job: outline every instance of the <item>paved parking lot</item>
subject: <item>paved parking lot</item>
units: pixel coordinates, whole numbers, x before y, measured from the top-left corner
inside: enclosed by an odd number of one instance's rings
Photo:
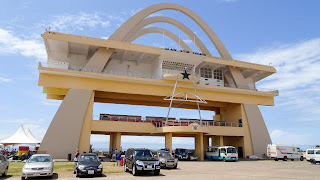
[[[290,161],[285,162],[281,161],[276,162],[274,161],[264,160],[266,161],[251,161],[229,162],[206,161],[202,162],[198,162],[180,161],[177,169],[171,170],[163,169],[160,176],[154,176],[151,174],[145,174],[135,177],[134,177],[129,173],[107,174],[105,177],[97,177],[93,179],[114,179],[120,180],[135,179],[182,179],[186,180],[191,179],[195,180],[206,179],[276,179],[320,179],[320,165],[312,165],[311,163],[304,161],[303,162],[297,161],[292,162]],[[80,179],[71,174],[69,175],[60,175],[58,179],[63,179],[67,180],[72,179]],[[21,179],[18,177],[11,177],[7,179]],[[91,179],[93,178],[79,178],[82,179]]]

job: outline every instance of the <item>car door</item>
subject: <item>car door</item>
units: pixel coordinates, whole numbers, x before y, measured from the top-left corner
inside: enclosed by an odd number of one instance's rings
[[[127,150],[130,152],[128,152],[127,163],[127,167],[131,169],[133,168],[132,163],[133,165],[133,152],[135,151],[131,150]]]
[[[0,156],[0,176],[3,172],[4,174],[5,166],[4,157],[1,155]]]

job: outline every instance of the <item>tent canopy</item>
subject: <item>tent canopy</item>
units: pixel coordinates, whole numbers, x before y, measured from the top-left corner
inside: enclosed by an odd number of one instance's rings
[[[6,139],[0,141],[0,143],[4,145],[5,146],[10,145],[23,144],[36,145],[42,143],[39,140],[35,139],[31,132],[29,128],[27,129],[27,133],[24,129],[23,126],[20,126],[20,127],[16,133],[10,137]]]

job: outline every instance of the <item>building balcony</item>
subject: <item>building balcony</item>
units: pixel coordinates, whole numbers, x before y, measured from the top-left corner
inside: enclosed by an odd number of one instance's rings
[[[127,72],[112,70],[105,70],[101,72],[99,72],[95,69],[80,67],[82,66],[78,66],[68,65],[70,64],[66,62],[52,61],[46,63],[42,62],[39,63],[39,67],[45,67],[59,69],[76,71],[89,72],[97,73],[102,74],[107,74],[121,76],[134,77],[138,78],[151,79],[162,79],[158,77],[162,77],[165,75],[169,73],[174,73],[176,74],[181,73],[180,71],[170,70],[165,69],[161,71],[161,76],[157,75],[152,75],[145,73],[139,73]],[[268,92],[275,93],[279,93],[279,91],[277,90],[264,88],[245,86],[239,86],[239,85],[236,87],[231,85],[227,83],[225,83],[222,85],[215,85],[207,84],[202,82],[197,79],[201,78],[199,74],[195,73],[192,73],[192,76],[197,80],[196,84],[204,85],[208,86],[233,88],[234,89],[242,89],[255,91]],[[168,78],[163,78],[166,79]]]
[[[101,115],[95,115],[93,116],[93,120],[111,121],[128,122],[150,123],[156,127],[177,126],[187,126],[191,125],[195,123],[202,126],[207,127],[211,126],[232,127],[242,127],[243,125],[242,123],[228,122],[224,122],[212,120],[202,120],[202,125],[200,119],[186,119],[182,118],[178,119],[172,118],[168,118],[168,120],[166,123],[166,117],[152,117],[148,116],[144,117],[139,116],[121,115],[99,114]]]

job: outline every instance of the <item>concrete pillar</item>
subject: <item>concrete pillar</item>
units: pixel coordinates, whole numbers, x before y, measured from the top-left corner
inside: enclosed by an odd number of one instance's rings
[[[165,136],[165,147],[167,150],[168,148],[171,154],[172,152],[172,133],[170,132],[168,133],[166,133]]]
[[[94,93],[92,93],[92,95],[90,99],[89,103],[82,126],[79,143],[78,148],[80,153],[84,152],[84,151],[88,153],[90,150],[91,129],[92,117],[93,113],[94,95]]]
[[[113,149],[114,151],[113,144],[113,133],[110,133],[110,138],[109,147],[109,151],[110,153]]]
[[[221,146],[225,145],[224,144],[224,141],[223,136],[219,136],[220,141],[219,139],[220,145]]]
[[[215,146],[223,146],[224,145],[223,136],[214,136],[212,139],[212,145]]]
[[[205,151],[209,146],[209,136],[203,136],[203,147]]]
[[[198,160],[203,161],[204,159],[204,144],[203,133],[201,132],[202,133],[197,133],[195,136],[195,152],[198,157]]]
[[[91,128],[92,112],[94,95],[94,91],[90,90],[70,89],[64,99],[54,117],[42,141],[41,145],[39,149],[39,153],[44,153],[49,154],[55,159],[67,159],[69,154],[71,154],[73,160],[76,150],[79,149],[81,153],[83,151],[89,151],[90,145]]]
[[[113,133],[113,147],[114,151],[116,148],[119,152],[121,149],[121,132],[115,132],[117,133]]]
[[[216,146],[214,139],[217,137],[215,136],[211,136],[211,146]]]

